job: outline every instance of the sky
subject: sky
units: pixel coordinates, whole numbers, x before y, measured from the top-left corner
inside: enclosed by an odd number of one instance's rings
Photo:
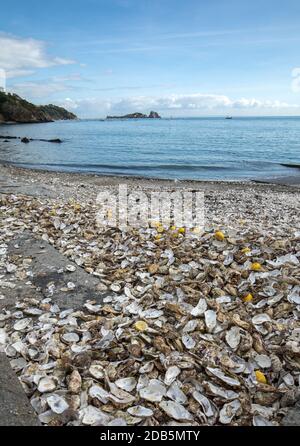
[[[6,88],[37,104],[53,103],[64,106],[82,118],[102,118],[109,114],[124,114],[138,111],[148,113],[153,109],[166,117],[176,117],[230,115],[236,116],[261,115],[300,115],[300,0],[82,0],[52,0],[48,2],[16,0],[9,2],[0,0],[0,87],[6,74]]]

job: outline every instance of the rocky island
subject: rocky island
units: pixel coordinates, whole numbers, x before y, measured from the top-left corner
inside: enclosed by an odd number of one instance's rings
[[[121,116],[107,116],[106,119],[148,119],[161,119],[161,117],[157,112],[153,111],[151,111],[149,115],[148,115],[141,113],[138,112]]]
[[[38,106],[29,102],[15,94],[7,93],[0,91],[0,123],[5,123],[9,122],[18,123],[35,123],[52,122],[58,120],[70,120],[77,119],[76,115],[68,111],[61,107],[51,104]]]

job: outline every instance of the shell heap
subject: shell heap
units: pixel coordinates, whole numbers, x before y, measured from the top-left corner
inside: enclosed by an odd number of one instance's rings
[[[24,276],[30,281],[30,259],[17,259],[9,264],[6,254],[8,241],[26,228],[48,241],[75,263],[66,268],[72,272],[77,264],[98,277],[106,296],[102,305],[96,303],[92,296],[81,309],[62,310],[49,297],[42,300],[26,298],[11,309],[4,309],[0,315],[0,342],[42,423],[48,425],[259,425],[277,425],[299,398],[300,346],[300,231],[291,225],[288,217],[277,226],[260,216],[260,227],[252,217],[235,225],[229,224],[230,212],[221,226],[213,223],[202,232],[189,232],[181,228],[152,225],[146,228],[125,230],[109,229],[101,232],[94,226],[94,205],[69,202],[54,206],[51,200],[38,200],[22,196],[6,196],[1,203],[1,265],[5,267],[11,278]]]

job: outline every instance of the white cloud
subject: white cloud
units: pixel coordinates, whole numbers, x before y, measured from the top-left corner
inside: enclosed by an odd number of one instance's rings
[[[214,115],[231,113],[242,114],[259,114],[300,113],[300,105],[290,104],[276,100],[260,100],[253,98],[248,98],[232,99],[225,95],[205,94],[196,93],[198,94],[176,95],[176,94],[158,97],[140,96],[116,99],[109,99],[89,98],[82,100],[76,100],[68,98],[60,104],[76,112],[79,116],[86,117],[96,117],[103,116],[107,114],[123,114],[137,111],[142,112],[148,112],[151,110],[159,111],[163,116],[185,116]]]
[[[300,67],[297,67],[292,70],[292,78],[293,76],[292,85],[292,91],[296,93],[300,92]]]
[[[33,69],[45,68],[57,65],[66,65],[74,63],[74,61],[58,57],[52,57],[46,53],[46,46],[45,42],[29,38],[20,38],[4,34],[0,34],[0,67],[6,71],[7,78],[16,77],[31,74]]]
[[[39,83],[35,82],[25,82],[21,83],[14,84],[12,88],[8,89],[12,92],[16,93],[21,96],[28,99],[35,98],[43,98],[51,95],[57,93],[65,91],[71,89],[62,82],[43,82]]]

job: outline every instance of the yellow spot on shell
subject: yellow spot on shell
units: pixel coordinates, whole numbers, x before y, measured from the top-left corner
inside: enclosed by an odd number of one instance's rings
[[[253,295],[250,293],[246,295],[243,299],[244,302],[251,302],[253,299]]]
[[[221,231],[216,231],[215,234],[215,238],[220,241],[223,241],[225,238],[225,236],[223,232]]]
[[[257,262],[253,263],[252,262],[251,269],[253,271],[260,271],[262,268],[261,264]]]
[[[152,227],[157,228],[162,225],[161,224],[159,221],[152,221],[151,224]]]
[[[244,248],[240,251],[244,254],[248,254],[251,253],[251,249],[247,247]]]
[[[161,225],[160,224],[157,228],[157,232],[159,233],[163,233],[164,231],[164,227]]]
[[[182,227],[178,229],[178,231],[180,234],[184,234],[185,233],[185,229],[186,228]]]
[[[267,380],[265,376],[261,371],[257,370],[255,372],[256,380],[260,383],[267,384]]]
[[[142,321],[138,321],[136,322],[135,322],[134,326],[135,330],[142,332],[146,330],[147,330],[148,326],[148,324],[146,322]]]
[[[155,240],[161,240],[162,237],[161,234],[156,234],[155,236]]]
[[[174,225],[170,227],[170,230],[174,231],[175,229],[176,231],[176,225],[175,227]]]

